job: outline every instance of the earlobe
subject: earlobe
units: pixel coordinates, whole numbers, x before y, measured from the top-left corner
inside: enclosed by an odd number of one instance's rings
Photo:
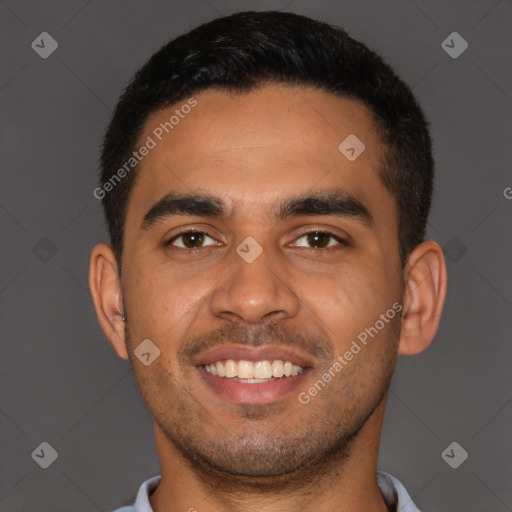
[[[120,357],[124,359],[128,359],[123,318],[123,306],[121,285],[118,272],[118,267],[114,253],[110,245],[102,243],[94,247],[91,254],[89,272],[89,285],[99,323],[103,331]]]
[[[417,246],[409,256],[405,272],[405,288],[403,301],[402,324],[398,353],[405,355],[415,355],[426,349],[433,340],[438,329],[446,295],[447,283],[447,273],[444,255],[440,246],[432,241],[426,241]]]

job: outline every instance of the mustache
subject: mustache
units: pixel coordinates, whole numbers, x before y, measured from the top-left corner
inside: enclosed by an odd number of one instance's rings
[[[254,347],[258,347],[266,345],[273,345],[290,348],[299,348],[308,353],[327,366],[334,357],[333,349],[329,340],[324,337],[308,333],[304,328],[293,327],[280,323],[270,323],[262,325],[253,326],[237,323],[232,323],[211,332],[194,335],[185,341],[178,353],[178,360],[181,366],[189,364],[190,360],[199,354],[213,347],[232,344],[239,344]]]

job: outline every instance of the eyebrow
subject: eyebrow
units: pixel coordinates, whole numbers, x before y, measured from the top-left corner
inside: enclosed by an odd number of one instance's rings
[[[343,191],[336,190],[332,191],[320,192],[310,195],[287,199],[278,206],[276,217],[280,220],[293,216],[306,215],[325,215],[337,216],[351,219],[370,227],[374,226],[374,220],[368,208],[360,201],[351,195]]]
[[[295,216],[316,216],[325,215],[337,216],[352,219],[368,227],[374,226],[374,220],[367,207],[353,196],[343,191],[336,190],[332,191],[318,192],[313,194],[285,199],[278,204],[274,210],[275,220],[282,220]],[[160,221],[175,215],[189,215],[193,216],[227,218],[228,214],[227,207],[222,199],[214,196],[198,194],[185,194],[169,193],[153,205],[144,216],[141,225],[141,231],[147,231]]]
[[[185,194],[168,193],[151,207],[142,220],[141,231],[147,231],[159,221],[174,215],[187,215],[209,217],[227,217],[226,208],[224,202],[220,199],[212,196],[196,194]]]

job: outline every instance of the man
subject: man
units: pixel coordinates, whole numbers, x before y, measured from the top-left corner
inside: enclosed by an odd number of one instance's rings
[[[357,511],[418,510],[398,479],[377,470],[378,450],[387,394],[398,354],[418,354],[430,344],[438,327],[446,291],[446,269],[441,247],[423,238],[432,195],[433,165],[427,123],[410,90],[379,57],[338,28],[290,13],[244,12],[209,22],[168,43],[139,71],[119,101],[105,137],[100,186],[93,193],[102,199],[112,244],[97,244],[91,255],[90,286],[100,324],[119,356],[130,360],[138,388],[152,417],[161,473],[142,484],[134,506],[119,511]]]

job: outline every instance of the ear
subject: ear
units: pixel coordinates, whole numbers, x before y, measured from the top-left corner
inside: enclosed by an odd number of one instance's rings
[[[426,349],[432,341],[438,329],[447,289],[447,273],[444,255],[440,246],[432,241],[426,241],[417,246],[408,258],[405,271],[405,288],[403,301],[402,324],[398,352],[405,355],[415,355]]]
[[[103,331],[113,346],[118,355],[123,359],[128,359],[128,355],[125,337],[125,328],[123,320],[123,307],[122,292],[116,259],[113,251],[110,245],[102,243],[94,247],[91,254],[89,272],[89,285],[99,323]]]

